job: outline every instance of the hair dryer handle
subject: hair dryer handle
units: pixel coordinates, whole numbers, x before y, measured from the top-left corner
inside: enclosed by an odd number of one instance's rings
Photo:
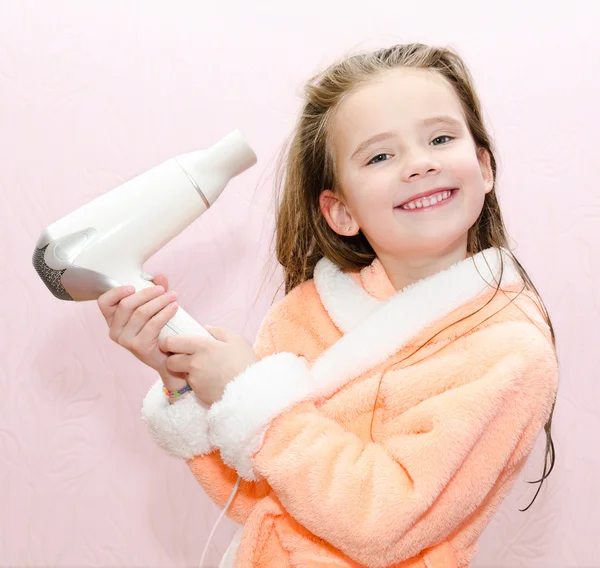
[[[171,335],[193,335],[213,338],[213,336],[205,329],[192,317],[179,306],[176,314],[168,321],[159,334],[159,339]]]
[[[213,336],[205,329],[192,317],[179,306],[178,310],[162,329],[159,334],[159,339],[172,335],[193,335],[213,338]],[[140,275],[127,277],[122,279],[121,285],[133,285],[137,291],[154,286],[153,282],[145,279]]]

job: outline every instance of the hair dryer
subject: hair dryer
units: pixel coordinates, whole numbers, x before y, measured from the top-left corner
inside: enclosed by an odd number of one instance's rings
[[[257,160],[255,153],[239,132],[235,130],[207,149],[191,152],[172,158],[102,195],[46,227],[38,239],[33,255],[33,266],[50,291],[59,299],[79,301],[95,300],[104,292],[121,285],[133,285],[137,291],[154,285],[143,277],[142,267],[145,261],[181,232],[213,204],[230,180],[255,164]],[[159,337],[176,334],[212,336],[182,309],[178,308],[176,313],[161,331]]]

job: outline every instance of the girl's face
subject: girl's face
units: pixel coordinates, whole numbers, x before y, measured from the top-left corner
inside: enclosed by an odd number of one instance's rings
[[[401,68],[392,70],[353,92],[340,104],[332,122],[331,138],[338,179],[343,195],[327,190],[321,194],[321,209],[332,229],[342,235],[354,235],[361,229],[379,258],[414,258],[447,254],[466,246],[468,230],[476,221],[482,209],[485,195],[493,188],[493,177],[488,152],[481,151],[479,157],[465,121],[460,103],[448,82],[439,74],[422,69]],[[431,198],[417,199],[422,193],[433,194]]]

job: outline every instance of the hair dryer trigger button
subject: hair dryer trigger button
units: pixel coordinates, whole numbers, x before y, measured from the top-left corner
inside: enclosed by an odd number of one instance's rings
[[[80,232],[75,234],[68,235],[61,239],[54,247],[54,253],[56,257],[62,260],[67,260],[76,254],[79,253],[88,239],[88,234]]]

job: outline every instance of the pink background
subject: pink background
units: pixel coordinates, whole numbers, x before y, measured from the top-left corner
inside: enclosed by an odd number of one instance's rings
[[[453,45],[471,67],[499,153],[498,192],[516,251],[545,298],[556,328],[562,373],[554,430],[558,464],[537,501],[527,513],[517,512],[531,500],[535,487],[525,484],[542,473],[543,436],[520,480],[484,535],[475,567],[600,567],[598,524],[600,458],[597,448],[600,429],[597,326],[600,313],[600,203],[598,159],[600,129],[597,20],[584,2],[420,3],[380,0],[376,3],[339,1],[267,2],[171,2],[12,1],[0,1],[0,259],[3,269],[0,275],[0,566],[197,567],[206,538],[219,513],[181,461],[172,459],[155,446],[139,417],[142,399],[155,374],[110,340],[96,303],[58,302],[38,279],[30,261],[41,228],[94,197],[178,153],[207,146],[234,128],[240,128],[259,155],[259,164],[232,182],[213,209],[156,255],[144,268],[166,272],[184,307],[201,322],[230,327],[252,339],[278,287],[280,272],[270,279],[269,248],[273,222],[272,174],[277,152],[295,122],[303,81],[337,56],[354,49],[408,41]],[[217,532],[208,565],[216,565],[235,527],[226,519]]]

